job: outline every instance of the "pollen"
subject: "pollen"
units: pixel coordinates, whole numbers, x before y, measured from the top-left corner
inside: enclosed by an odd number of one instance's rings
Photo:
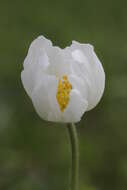
[[[69,78],[65,75],[61,78],[63,79],[59,79],[58,85],[57,92],[56,96],[58,104],[59,104],[59,109],[60,107],[61,112],[65,112],[64,111],[68,104],[70,100],[70,93],[72,89],[72,86],[68,79]]]

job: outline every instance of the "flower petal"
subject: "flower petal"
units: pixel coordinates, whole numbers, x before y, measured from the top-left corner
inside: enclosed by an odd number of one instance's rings
[[[74,88],[71,92],[70,97],[70,101],[66,109],[63,114],[62,120],[64,121],[62,122],[78,122],[80,121],[82,116],[87,109],[88,104],[87,100],[84,99],[81,95],[79,91],[75,89]]]
[[[70,61],[66,55],[66,52],[62,49],[58,47],[53,46],[50,50],[49,52],[48,50],[48,56],[50,64],[49,71],[48,69],[49,73],[49,74],[54,75],[55,75],[60,78],[64,75],[66,75],[70,74],[71,70],[71,66]]]
[[[49,64],[47,55],[45,53],[43,54],[39,57],[38,56],[38,61],[37,59],[35,63],[37,64],[30,64],[29,66],[25,67],[21,74],[21,77],[24,87],[28,94],[30,96],[36,84],[37,81],[38,83],[38,80],[39,76],[44,74],[47,71]]]
[[[60,112],[56,98],[56,93],[57,89],[58,81],[55,76],[43,75],[41,79],[39,84],[37,85],[32,94],[32,100],[35,108],[37,112],[40,116],[42,118],[45,120],[51,121],[55,121],[59,120],[60,116]]]
[[[77,64],[78,69],[76,69],[80,71],[80,74],[84,80],[86,80],[89,85],[88,94],[88,109],[86,110],[89,110],[95,107],[100,100],[100,99],[102,96],[104,90],[105,82],[105,74],[102,66],[101,63],[95,53],[93,48],[94,47],[89,44],[81,44],[77,42],[73,41],[71,48],[72,52],[72,55],[75,60],[75,61],[79,62]],[[84,64],[81,64],[82,63]]]
[[[27,57],[25,59],[24,64],[24,68],[26,68],[33,64],[36,64],[41,62],[41,59],[45,59],[46,61],[46,62],[44,61],[43,60],[43,65],[41,65],[45,67],[47,61],[48,56],[47,58],[46,54],[47,50],[51,48],[52,46],[52,45],[51,41],[46,39],[45,37],[41,36],[40,36],[32,42],[28,51]]]

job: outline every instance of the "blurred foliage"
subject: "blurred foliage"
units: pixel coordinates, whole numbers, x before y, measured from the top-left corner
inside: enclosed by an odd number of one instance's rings
[[[70,165],[70,153],[67,132],[65,126],[58,124],[45,122],[41,120],[35,112],[31,102],[25,92],[21,83],[20,75],[22,68],[22,64],[27,52],[29,45],[33,39],[42,34],[51,39],[57,45],[64,47],[70,44],[73,39],[81,42],[93,44],[97,53],[103,64],[106,74],[106,87],[104,96],[99,105],[93,110],[85,114],[78,127],[80,146],[80,190],[127,190],[127,1],[121,0],[76,0],[78,1],[65,0],[0,0],[0,190],[7,190],[64,190],[68,190],[68,173]]]

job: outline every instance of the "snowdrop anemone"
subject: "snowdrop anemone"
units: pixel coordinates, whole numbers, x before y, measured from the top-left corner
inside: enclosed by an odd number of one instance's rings
[[[75,41],[73,41],[71,46],[64,49],[58,48],[60,47],[53,46],[51,41],[40,35],[38,38],[34,40],[30,46],[29,50],[24,62],[24,69],[21,74],[21,78],[25,89],[27,93],[32,100],[34,106],[39,116],[45,120],[57,122],[78,122],[86,111],[90,110],[96,106],[100,99],[104,91],[105,77],[104,71],[102,66],[94,51],[93,47],[89,44],[81,44]]]
[[[93,47],[89,44],[81,44],[75,41],[72,42],[72,45],[63,49],[52,45],[51,41],[42,36],[41,36],[36,39],[31,44],[24,62],[24,69],[21,74],[22,83],[27,93],[31,99],[36,110],[40,117],[46,120],[56,122],[62,122],[67,123],[67,127],[71,144],[72,154],[72,163],[71,188],[68,189],[74,190],[78,190],[78,181],[79,159],[78,141],[76,129],[74,123],[80,121],[81,117],[85,112],[90,110],[96,106],[100,100],[103,94],[105,83],[105,74],[101,63],[95,53]]]
[[[98,58],[95,53],[92,45],[88,44],[82,44],[73,40],[72,45],[63,49],[52,45],[51,41],[40,35],[38,38],[34,40],[30,46],[29,50],[24,62],[24,69],[21,74],[22,83],[27,93],[31,99],[36,110],[40,117],[46,120],[56,122],[63,122],[67,123],[78,122],[86,111],[89,111],[97,105],[101,98],[104,90],[105,80],[105,76],[103,68]]]

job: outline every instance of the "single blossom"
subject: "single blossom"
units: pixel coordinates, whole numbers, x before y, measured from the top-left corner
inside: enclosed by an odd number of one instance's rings
[[[71,46],[62,49],[56,46],[53,46],[51,41],[40,35],[38,38],[34,40],[30,46],[29,50],[24,62],[24,69],[21,74],[22,83],[27,93],[31,99],[36,110],[40,117],[45,120],[57,122],[79,122],[84,112],[89,111],[97,105],[101,98],[104,90],[105,82],[105,74],[101,63],[95,53],[92,45],[88,44],[83,44],[73,41]]]

